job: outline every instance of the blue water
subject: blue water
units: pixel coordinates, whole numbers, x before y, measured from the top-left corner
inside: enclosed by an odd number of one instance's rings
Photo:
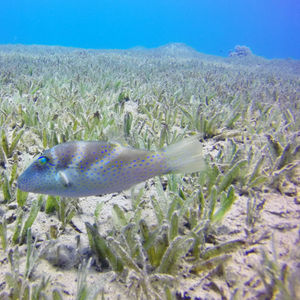
[[[245,45],[251,48],[254,54],[270,58],[284,58],[288,57],[300,59],[300,0],[97,0],[0,0],[0,44],[10,43],[56,45],[86,48],[124,49],[137,46],[156,47],[172,42],[178,42],[185,43],[201,52],[223,56],[227,56],[229,51],[233,49],[235,45]]]

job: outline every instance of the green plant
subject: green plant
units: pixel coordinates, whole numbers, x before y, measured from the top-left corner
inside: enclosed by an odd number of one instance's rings
[[[80,265],[78,269],[77,282],[77,287],[76,300],[96,299],[99,297],[97,297],[100,292],[98,288],[96,288],[92,287],[87,284],[87,277],[91,264],[91,258],[88,262],[84,262]]]
[[[7,226],[5,218],[2,217],[2,219],[0,223],[0,234],[1,246],[4,251],[6,251],[8,245],[7,236]]]
[[[3,129],[1,134],[2,140],[2,149],[6,156],[8,158],[12,157],[13,154],[21,138],[24,133],[24,130],[20,129],[22,130],[17,131],[17,129],[15,129],[12,134],[10,146],[7,137],[7,136],[4,130]]]
[[[10,290],[9,296],[4,293],[0,294],[0,297],[8,297],[8,299],[16,300],[19,299],[30,299],[34,300],[39,299],[46,299],[45,289],[46,289],[50,281],[50,277],[46,278],[44,277],[36,284],[32,284],[29,279],[29,278],[33,265],[31,264],[36,262],[29,258],[30,254],[27,257],[26,269],[26,273],[25,277],[22,276],[19,269],[20,263],[20,253],[18,247],[13,250],[11,249],[8,254],[8,257],[11,269],[11,272],[6,273],[5,279]],[[29,250],[29,253],[33,253],[31,252],[36,250]]]
[[[71,199],[71,198],[48,196],[46,201],[45,208],[46,213],[49,214],[55,211],[59,220],[61,221],[61,230],[64,231],[67,225],[70,223],[76,212],[76,205],[77,199]]]
[[[121,260],[112,252],[108,246],[106,241],[99,233],[96,225],[92,226],[91,224],[87,223],[85,223],[89,240],[89,243],[95,254],[102,268],[107,267],[109,261],[110,264],[113,270],[119,272],[123,270],[123,264]]]
[[[39,199],[33,202],[28,216],[26,220],[24,220],[24,212],[20,209],[19,209],[16,221],[15,229],[13,234],[12,239],[13,244],[20,244],[20,245],[24,243],[26,238],[27,232],[30,228],[34,222],[41,208],[43,200],[40,196]]]
[[[276,249],[274,245],[274,235],[272,238],[273,250],[273,256],[271,259],[264,249],[260,249],[262,259],[261,262],[261,266],[257,269],[259,277],[262,281],[265,288],[265,295],[273,297],[280,297],[281,299],[290,300],[295,299],[296,294],[296,290],[295,281],[291,280],[291,271],[287,264],[280,265],[277,258]]]

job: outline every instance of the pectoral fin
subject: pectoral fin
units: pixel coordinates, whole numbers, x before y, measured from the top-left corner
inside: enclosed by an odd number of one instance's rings
[[[71,182],[68,177],[66,173],[67,172],[61,171],[60,170],[57,174],[57,181],[58,181],[65,187],[69,187],[71,186]]]

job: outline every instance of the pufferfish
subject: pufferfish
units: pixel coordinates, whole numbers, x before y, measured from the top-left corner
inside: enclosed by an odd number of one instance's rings
[[[59,144],[43,152],[19,177],[17,183],[19,189],[24,191],[66,197],[81,197],[106,194],[123,191],[154,176],[171,173],[190,173],[203,170],[205,164],[202,155],[202,148],[198,137],[192,137],[175,144],[171,145],[160,151],[156,152],[141,150],[123,146],[117,143],[94,141],[75,141]]]

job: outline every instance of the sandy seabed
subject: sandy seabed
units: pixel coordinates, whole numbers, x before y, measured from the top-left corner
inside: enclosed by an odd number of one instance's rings
[[[0,45],[0,106],[2,138],[1,161],[2,192],[0,196],[0,222],[6,225],[6,251],[0,243],[0,299],[19,299],[28,286],[30,297],[34,300],[34,292],[43,277],[50,280],[38,296],[54,300],[54,290],[64,299],[79,299],[79,286],[87,289],[86,300],[94,294],[102,299],[300,299],[300,138],[300,90],[300,62],[293,60],[269,60],[253,55],[242,57],[221,58],[202,54],[182,44],[171,44],[157,49],[105,50],[93,50],[40,46]],[[112,237],[127,250],[128,246],[122,239],[126,225],[120,221],[114,209],[116,205],[122,210],[128,223],[134,223],[137,243],[143,244],[138,222],[143,219],[153,231],[172,226],[166,217],[160,225],[152,199],[163,202],[156,186],[161,180],[166,200],[166,215],[175,196],[168,183],[173,179],[170,175],[140,183],[134,190],[114,194],[81,198],[66,209],[74,209],[75,214],[63,230],[58,212],[46,213],[46,195],[31,228],[32,240],[37,256],[30,274],[26,276],[26,258],[29,243],[13,240],[17,226],[21,230],[38,195],[29,193],[26,204],[19,208],[17,201],[16,178],[35,156],[46,148],[67,140],[116,140],[127,143],[134,147],[154,150],[196,133],[201,134],[204,154],[209,164],[218,170],[214,184],[217,191],[225,175],[229,173],[238,161],[247,160],[247,167],[236,173],[224,191],[224,196],[232,185],[235,193],[234,201],[220,222],[209,221],[209,230],[201,232],[198,258],[192,256],[192,247],[173,261],[174,269],[168,273],[159,273],[159,267],[150,266],[147,249],[132,258],[140,269],[140,273],[123,260],[124,269],[121,273],[115,272],[110,264],[102,265],[90,244],[85,223],[97,224],[100,235],[105,238]],[[203,214],[197,212],[199,219],[195,221],[199,226],[212,205],[208,179],[201,179],[201,174],[176,175],[178,186],[187,199],[195,196],[201,186],[205,198]],[[178,205],[175,210],[179,216],[178,235],[184,238],[191,235],[191,209]],[[79,267],[90,259],[91,264],[83,278]],[[136,208],[132,196],[144,190]],[[216,208],[222,207],[222,192],[216,198]],[[217,249],[219,244],[221,251],[207,257],[208,249]],[[21,130],[22,134],[13,149],[12,142]],[[254,171],[263,155],[262,164]],[[108,246],[116,252],[108,238]],[[18,266],[14,265],[9,257],[18,262]],[[5,150],[5,139],[10,146]],[[5,192],[8,184],[10,196]],[[189,205],[195,209],[193,200]]]

